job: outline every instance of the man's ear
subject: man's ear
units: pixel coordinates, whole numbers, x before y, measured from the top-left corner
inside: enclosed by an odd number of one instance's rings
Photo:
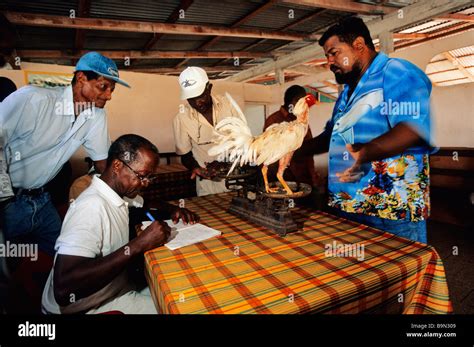
[[[80,71],[76,73],[76,83],[80,82],[80,84],[83,84],[88,81],[87,76],[81,71]]]
[[[118,174],[120,170],[123,166],[123,164],[120,160],[116,159],[114,159],[112,163],[112,169],[113,173],[118,175]]]
[[[352,45],[353,49],[359,52],[361,52],[365,49],[366,45],[364,38],[362,36],[358,36],[353,42]]]

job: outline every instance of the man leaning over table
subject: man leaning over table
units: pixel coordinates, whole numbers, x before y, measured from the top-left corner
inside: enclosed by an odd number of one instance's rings
[[[147,187],[159,162],[158,148],[141,136],[131,134],[119,137],[110,147],[105,170],[100,177],[94,176],[91,184],[71,205],[66,215],[61,232],[55,246],[56,253],[55,262],[44,289],[42,300],[43,312],[48,313],[98,313],[117,310],[127,314],[157,313],[148,288],[138,291],[127,275],[127,267],[146,251],[164,245],[170,233],[170,227],[164,222],[154,221],[135,238],[129,241],[129,222],[128,205],[124,200],[124,196],[133,199],[142,189]],[[181,219],[193,223],[199,220],[198,216],[186,209],[175,207],[171,212],[173,220]]]
[[[426,220],[429,214],[429,187],[430,113],[429,104],[431,84],[425,73],[413,64],[401,59],[389,58],[383,53],[376,53],[368,28],[360,18],[350,17],[331,27],[324,33],[319,42],[323,47],[330,68],[339,84],[345,84],[323,133],[302,145],[302,152],[312,155],[329,151],[329,169],[328,176],[329,204],[342,217],[410,239],[426,243]]]
[[[208,164],[215,162],[216,158],[208,155],[208,150],[212,145],[212,139],[214,135],[214,126],[225,117],[240,117],[238,112],[231,104],[228,99],[220,95],[211,94],[213,85],[209,81],[207,74],[201,67],[188,67],[180,74],[179,79],[182,100],[187,100],[189,105],[181,105],[181,110],[175,117],[173,123],[176,150],[177,154],[182,155],[181,160],[184,166],[192,172],[191,180],[196,176],[196,190],[198,196],[221,193],[227,191],[224,180],[216,179],[210,169]]]
[[[110,99],[117,83],[130,87],[119,76],[116,64],[110,59],[96,52],[89,52],[81,57],[76,66],[71,86],[54,88],[45,88],[34,86],[26,86],[9,95],[0,105],[0,126],[3,131],[6,159],[15,196],[5,203],[0,210],[0,220],[6,240],[13,242],[34,243],[38,245],[39,249],[54,256],[54,244],[60,232],[61,220],[51,201],[48,191],[48,184],[77,150],[82,145],[95,163],[96,168],[103,170],[110,142],[108,135],[106,114],[103,108]]]

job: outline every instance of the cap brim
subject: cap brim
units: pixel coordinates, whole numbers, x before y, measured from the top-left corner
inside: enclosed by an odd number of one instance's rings
[[[184,100],[197,97],[201,95],[204,91],[206,87],[206,84],[203,84],[205,85],[201,87],[193,90],[181,90],[181,100]]]
[[[115,81],[115,82],[120,84],[126,87],[131,88],[131,86],[129,84],[115,76],[101,73],[97,71],[93,70],[92,71],[104,77],[105,78]]]

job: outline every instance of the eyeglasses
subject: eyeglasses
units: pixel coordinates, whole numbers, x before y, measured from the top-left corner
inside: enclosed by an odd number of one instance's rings
[[[149,176],[144,176],[138,173],[133,169],[124,161],[120,159],[119,159],[123,164],[131,170],[140,181],[142,185],[143,184],[152,183],[156,178],[156,176],[148,175]]]

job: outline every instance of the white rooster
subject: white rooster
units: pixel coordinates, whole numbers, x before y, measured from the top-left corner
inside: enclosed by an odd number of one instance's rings
[[[246,119],[242,112],[234,100],[226,93],[227,97],[240,114],[241,118],[233,117],[228,117],[221,120],[215,127],[216,135],[214,139],[215,145],[208,150],[209,155],[214,156],[228,154],[228,158],[233,164],[228,174],[235,168],[237,163],[241,166],[251,163],[258,165],[264,164],[261,170],[264,180],[266,193],[277,192],[279,188],[270,188],[268,182],[267,173],[269,165],[279,161],[279,165],[277,175],[278,180],[289,195],[294,194],[283,178],[284,172],[290,162],[295,151],[301,146],[308,129],[308,124],[309,104],[314,104],[314,99],[309,96],[301,98],[296,104],[293,110],[293,114],[298,118],[294,121],[274,124],[267,128],[263,133],[256,137],[252,136],[251,131],[247,124]]]

